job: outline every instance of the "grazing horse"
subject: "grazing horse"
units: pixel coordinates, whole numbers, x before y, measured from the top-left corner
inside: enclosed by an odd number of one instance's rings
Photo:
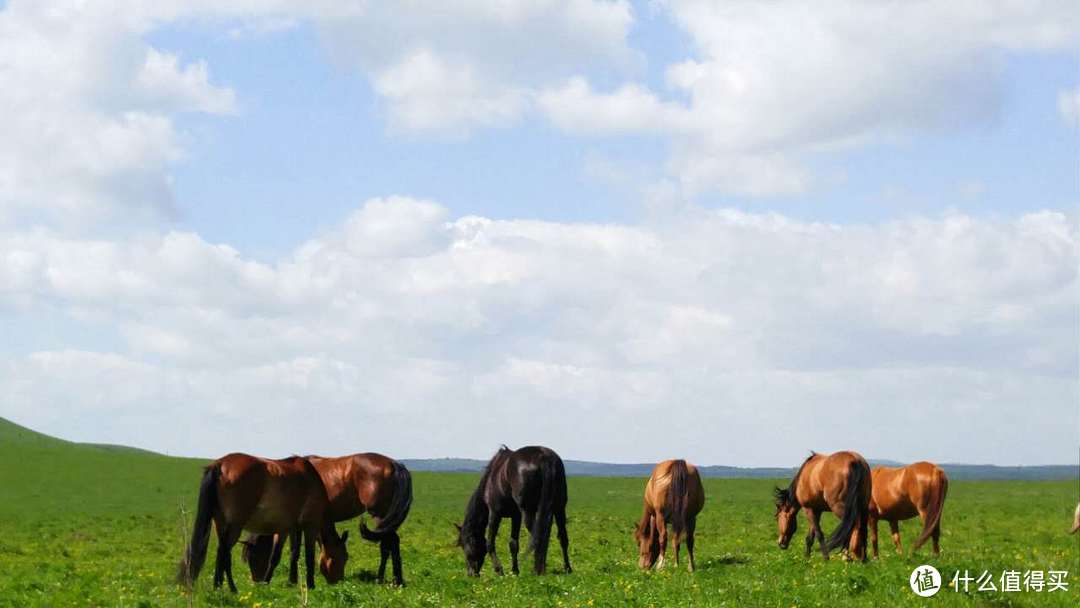
[[[680,541],[685,533],[689,560],[688,571],[694,572],[694,535],[697,515],[704,506],[704,491],[697,468],[681,459],[663,461],[655,466],[645,487],[643,512],[640,520],[635,527],[634,537],[639,546],[639,568],[650,569],[655,563],[657,569],[663,568],[668,542],[667,523],[671,522],[674,539],[674,555],[677,566],[679,562]]]
[[[397,461],[377,453],[365,453],[335,458],[307,456],[321,478],[328,494],[327,518],[332,522],[340,522],[369,512],[378,521],[374,530],[368,528],[364,521],[360,521],[360,534],[366,540],[379,543],[381,557],[377,577],[380,582],[384,580],[387,561],[392,560],[394,585],[404,585],[400,549],[400,541],[397,531],[408,515],[413,500],[411,475],[407,468]],[[245,545],[244,557],[250,568],[253,581],[269,582],[280,558],[285,535],[273,536],[254,536],[244,541]],[[300,544],[294,534],[291,540],[292,554],[290,566],[290,581],[295,581]],[[324,551],[319,565],[323,572],[333,571],[333,558]],[[340,537],[342,546],[347,541],[348,531]]]
[[[1076,533],[1080,528],[1080,503],[1078,503],[1077,507],[1074,514],[1074,522],[1072,527],[1069,534]]]
[[[508,516],[511,521],[511,537],[509,543],[513,574],[519,574],[518,555],[520,527],[523,519],[531,537],[529,549],[534,552],[534,571],[538,574],[545,574],[548,544],[553,520],[557,524],[565,571],[572,572],[567,549],[569,542],[566,530],[567,489],[564,465],[559,456],[549,448],[537,446],[524,447],[513,451],[503,445],[489,462],[476,489],[468,502],[463,524],[458,526],[458,543],[463,549],[469,576],[478,576],[482,567],[485,554],[490,555],[495,574],[503,575],[503,569],[496,554],[496,538],[501,519]]]
[[[306,460],[297,456],[280,460],[268,460],[234,452],[215,461],[205,468],[200,487],[197,511],[190,543],[179,566],[178,581],[190,588],[199,574],[207,553],[211,521],[217,530],[218,545],[213,586],[220,587],[225,577],[231,591],[236,592],[231,565],[231,550],[244,529],[261,534],[275,534],[302,533],[305,551],[306,581],[308,588],[314,588],[314,552],[316,537],[320,535],[326,552],[335,557],[337,566],[344,570],[344,549],[325,514],[328,504],[327,492],[315,468]]]
[[[919,516],[923,523],[923,529],[913,548],[915,552],[932,536],[933,555],[939,555],[940,521],[948,486],[947,476],[941,468],[929,462],[919,462],[902,467],[875,467],[872,472],[872,493],[869,524],[874,558],[878,556],[878,520],[888,521],[892,539],[898,554],[902,552],[899,528],[899,521]]]
[[[867,561],[866,547],[871,489],[871,474],[868,464],[861,455],[850,451],[842,451],[827,455],[812,453],[804,462],[787,488],[775,488],[774,493],[779,534],[778,543],[781,549],[786,549],[797,529],[797,515],[800,508],[806,507],[810,529],[806,537],[806,556],[810,555],[815,537],[818,541],[823,556],[826,560],[830,551],[839,547],[847,548],[852,556]],[[840,524],[826,542],[820,526],[820,516],[825,511],[830,511],[840,519]]]

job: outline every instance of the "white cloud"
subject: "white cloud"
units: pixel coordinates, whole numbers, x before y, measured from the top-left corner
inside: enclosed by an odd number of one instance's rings
[[[0,133],[0,223],[49,223],[82,230],[85,226],[140,222],[169,215],[173,200],[167,169],[182,153],[172,114],[181,110],[221,114],[235,111],[234,92],[212,84],[204,62],[182,64],[177,56],[149,47],[140,37],[146,26],[73,4],[12,2],[0,12]]]
[[[505,125],[517,120],[526,108],[529,95],[526,89],[481,81],[472,65],[465,63],[453,65],[425,49],[416,52],[377,74],[373,80],[374,89],[388,103],[391,125],[401,130],[443,130],[464,133],[477,126],[490,126]]]
[[[1080,86],[1060,92],[1058,96],[1057,106],[1063,120],[1070,126],[1076,128],[1080,128]]]
[[[1071,461],[1076,453],[1077,218],[1049,211],[1008,219],[978,219],[958,214],[866,225],[806,223],[781,216],[689,209],[658,224],[632,226],[453,217],[436,203],[390,196],[370,201],[336,227],[269,265],[253,261],[233,249],[181,232],[108,243],[41,232],[0,235],[0,305],[24,328],[60,317],[116,346],[93,351],[20,349],[0,358],[0,382],[8,387],[0,411],[26,424],[61,434],[204,455],[238,448],[258,452],[383,450],[401,456],[484,455],[499,443],[551,443],[569,457],[639,460],[677,451],[702,462],[779,465],[814,449],[860,448],[870,456],[1029,463]],[[979,439],[961,444],[947,440],[958,428]],[[656,435],[655,411],[663,411],[671,427]]]
[[[535,92],[569,77],[578,70],[594,68],[625,70],[638,63],[637,54],[629,49],[626,38],[634,18],[629,3],[622,0],[547,0],[425,1],[411,1],[405,10],[400,4],[370,3],[355,12],[319,15],[315,20],[332,56],[345,65],[356,66],[371,78],[374,89],[387,106],[391,124],[400,130],[467,132],[475,128],[504,126],[520,119],[531,107]]]
[[[665,4],[673,20],[692,38],[698,56],[667,66],[667,83],[671,100],[635,85],[624,85],[610,93],[593,93],[583,81],[574,80],[548,94],[542,107],[557,126],[578,133],[647,132],[665,131],[677,144],[667,170],[693,193],[709,186],[719,191],[763,195],[803,191],[812,183],[798,166],[802,154],[929,130],[959,129],[992,121],[1003,102],[1002,56],[1005,51],[1050,52],[1072,51],[1080,38],[1080,19],[1070,2],[1004,3],[1000,2],[902,3],[711,2],[694,0],[673,0]]]

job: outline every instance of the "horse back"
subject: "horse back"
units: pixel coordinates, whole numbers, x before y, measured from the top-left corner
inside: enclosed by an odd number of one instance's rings
[[[543,486],[545,469],[553,467],[558,469],[561,486],[556,496],[557,503],[564,506],[566,502],[565,474],[560,456],[552,450],[543,446],[526,446],[508,454],[497,471],[502,475],[492,475],[492,483],[501,483],[503,487],[493,488],[494,492],[489,499],[489,504],[495,507],[495,502],[506,505],[509,497],[518,507],[528,510],[535,510],[539,502]]]
[[[296,525],[319,525],[328,499],[316,469],[303,458],[295,457],[279,460],[264,459],[244,454],[230,454],[214,463],[220,467],[219,500],[222,511],[227,521],[240,522],[249,531],[261,533],[274,533],[291,529]]]
[[[349,518],[367,511],[377,518],[381,518],[387,514],[398,490],[395,476],[394,461],[390,458],[377,453],[363,453],[350,456],[351,470],[349,471],[350,487],[352,498],[350,506],[351,514],[343,518]]]
[[[869,466],[860,454],[850,451],[839,451],[828,455],[814,454],[807,460],[799,474],[797,493],[798,500],[803,506],[820,510],[833,510],[833,505],[842,500],[849,490],[849,477],[853,465],[864,470],[866,474],[862,482],[865,486],[866,495],[869,500],[872,485]]]

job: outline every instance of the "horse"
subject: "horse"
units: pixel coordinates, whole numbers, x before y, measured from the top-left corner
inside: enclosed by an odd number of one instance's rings
[[[657,569],[663,568],[668,542],[667,523],[671,522],[674,541],[674,555],[677,566],[679,562],[680,542],[685,534],[689,559],[688,570],[694,572],[694,534],[696,526],[696,517],[703,507],[705,498],[702,483],[696,467],[682,459],[662,461],[655,466],[645,486],[643,514],[635,527],[634,538],[639,548],[639,567],[646,570],[652,568],[655,563]]]
[[[1080,503],[1078,503],[1074,515],[1074,522],[1072,527],[1069,534],[1077,533],[1075,532],[1080,531]]]
[[[197,509],[191,540],[179,565],[177,580],[190,589],[199,574],[207,553],[211,521],[217,531],[218,541],[214,580],[214,587],[219,588],[225,578],[233,594],[237,591],[232,574],[231,551],[244,529],[258,533],[272,534],[303,533],[307,588],[314,588],[314,550],[316,537],[320,536],[325,550],[334,557],[335,568],[343,571],[346,557],[344,543],[340,542],[332,525],[324,516],[329,502],[326,490],[315,468],[306,460],[297,456],[279,460],[264,459],[233,452],[213,462],[204,469],[199,492]]]
[[[854,557],[867,561],[866,547],[872,479],[869,467],[862,455],[849,451],[842,451],[827,455],[811,452],[792,480],[788,488],[774,488],[774,495],[779,533],[778,546],[786,550],[797,529],[797,515],[800,508],[806,507],[810,530],[806,537],[806,557],[810,556],[815,537],[818,541],[822,555],[826,560],[831,550],[845,546]],[[841,522],[827,541],[820,527],[820,516],[823,511],[831,511]]]
[[[369,512],[377,521],[375,529],[369,529],[362,519],[359,525],[360,535],[366,540],[379,543],[381,556],[377,580],[383,583],[388,559],[392,561],[393,585],[404,586],[398,530],[408,515],[413,500],[411,474],[403,464],[383,455],[371,452],[334,458],[306,456],[321,477],[328,495],[327,519],[337,523]],[[251,571],[252,579],[258,582],[269,582],[280,558],[285,535],[275,537],[256,535],[245,540],[244,557]],[[295,581],[299,551],[299,542],[294,533],[291,543],[290,581]],[[320,567],[324,572],[333,565],[331,557],[324,553],[320,561]],[[348,531],[340,537],[341,545],[347,542]]]
[[[572,572],[568,551],[569,540],[566,529],[567,488],[564,465],[560,457],[549,448],[538,446],[525,447],[513,451],[503,445],[487,464],[477,487],[468,501],[463,523],[457,526],[458,544],[464,551],[468,576],[479,576],[486,554],[490,556],[494,571],[500,576],[504,572],[497,555],[495,542],[501,519],[507,516],[511,521],[511,537],[509,543],[513,574],[519,574],[518,557],[520,527],[523,520],[531,536],[529,548],[534,554],[534,570],[537,575],[545,574],[548,545],[553,519],[557,526],[565,573]]]
[[[919,516],[923,523],[923,529],[912,550],[917,551],[928,539],[932,538],[933,554],[939,556],[940,520],[948,486],[947,476],[941,468],[932,463],[923,461],[897,468],[889,467],[875,467],[872,472],[872,491],[869,524],[874,558],[878,556],[878,521],[884,520],[889,522],[891,536],[898,554],[902,554],[899,526],[899,521]]]

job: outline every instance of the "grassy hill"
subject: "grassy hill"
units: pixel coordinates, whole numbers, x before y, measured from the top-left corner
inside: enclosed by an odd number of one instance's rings
[[[180,493],[177,489],[189,485],[204,461],[169,457],[143,450],[121,446],[75,443],[40,434],[0,417],[0,477],[3,481],[4,500],[0,500],[0,518],[15,518],[76,511],[83,514],[140,513],[169,507],[175,508]]]

